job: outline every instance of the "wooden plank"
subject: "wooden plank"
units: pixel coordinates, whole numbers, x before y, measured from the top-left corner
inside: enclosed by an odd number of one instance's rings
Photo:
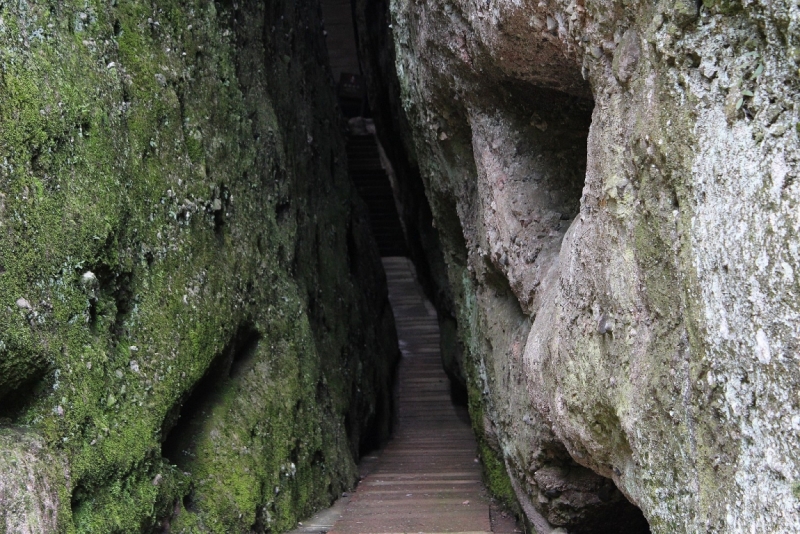
[[[439,330],[436,317],[426,305],[421,290],[417,285],[410,262],[404,258],[384,258],[390,300],[392,304],[403,356],[398,375],[398,424],[394,440],[385,447],[373,471],[360,484],[339,521],[330,533],[335,534],[422,532],[427,533],[452,532],[488,534],[491,530],[489,500],[481,480],[480,466],[475,460],[477,447],[463,407],[453,406],[450,396],[450,384],[442,368],[439,353]]]

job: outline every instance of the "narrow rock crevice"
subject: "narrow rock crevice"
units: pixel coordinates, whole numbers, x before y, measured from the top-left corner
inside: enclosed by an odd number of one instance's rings
[[[357,3],[357,16],[362,55],[378,136],[390,144],[389,157],[397,170],[398,199],[413,261],[439,315],[443,363],[455,391],[469,391],[473,423],[483,448],[490,488],[513,500],[514,492],[531,519],[536,515],[549,530],[560,526],[572,532],[649,532],[649,527],[641,512],[607,479],[573,460],[526,394],[532,377],[523,357],[526,340],[548,294],[558,285],[559,261],[563,241],[580,214],[587,169],[587,143],[595,105],[587,85],[571,60],[560,57],[551,72],[535,71],[532,77],[516,79],[479,52],[472,62],[486,68],[479,77],[462,63],[453,63],[454,80],[442,71],[428,73],[401,55],[408,51],[395,48],[393,32],[387,28],[387,3]],[[429,98],[420,107],[403,107],[396,64],[405,67],[404,76]],[[414,22],[433,31],[434,39],[449,35],[451,19],[436,26],[417,17]],[[507,486],[504,462],[509,468],[512,485]],[[451,36],[451,41],[462,43],[470,37]],[[450,52],[427,50],[433,57]]]
[[[162,443],[161,454],[172,464],[183,468],[192,455],[196,439],[204,435],[203,423],[215,405],[221,402],[223,391],[231,388],[231,383],[240,380],[253,363],[261,336],[253,324],[245,323],[238,328],[225,348],[211,362],[203,375],[172,408],[165,419],[162,429]]]

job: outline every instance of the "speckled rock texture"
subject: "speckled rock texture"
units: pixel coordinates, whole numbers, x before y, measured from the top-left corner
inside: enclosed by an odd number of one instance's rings
[[[797,180],[800,91],[800,9],[796,2],[731,0],[637,2],[602,0],[392,0],[390,13],[363,15],[378,28],[382,17],[394,43],[394,73],[373,62],[373,71],[396,81],[400,107],[413,137],[411,160],[419,167],[442,247],[462,345],[472,415],[493,489],[514,494],[538,532],[636,532],[648,529],[624,497],[643,511],[652,532],[800,532],[800,375],[798,262],[800,191]]]
[[[398,353],[380,260],[345,170],[343,120],[337,111],[317,3],[309,2],[110,1],[22,1],[0,2],[0,532],[281,532],[295,526],[297,519],[326,504],[354,483],[359,451],[389,435],[391,378]]]
[[[69,484],[69,472],[63,459],[48,450],[46,446],[34,434],[18,429],[0,429],[0,500],[0,531],[7,533],[34,534],[44,532],[56,532],[58,528],[58,513],[61,501],[65,496],[64,490]]]

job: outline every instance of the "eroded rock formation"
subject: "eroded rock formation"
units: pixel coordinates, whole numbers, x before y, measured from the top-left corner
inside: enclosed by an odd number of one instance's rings
[[[800,9],[789,1],[621,2],[610,0],[439,0],[360,3],[361,44],[379,129],[405,136],[406,191],[414,190],[415,171],[422,179],[436,228],[424,227],[424,207],[407,207],[406,226],[422,234],[436,234],[441,250],[419,251],[417,261],[446,262],[447,283],[430,276],[435,291],[449,295],[437,303],[456,318],[464,361],[459,371],[468,383],[471,411],[494,490],[516,495],[529,520],[543,533],[560,526],[570,532],[633,531],[646,528],[608,479],[643,512],[653,533],[800,531],[798,291],[798,148]],[[394,52],[375,52],[380,42],[393,46]],[[631,525],[621,528],[618,514],[627,514]],[[381,103],[381,90],[395,99]]]
[[[390,380],[397,349],[380,262],[346,174],[342,120],[336,109],[316,3],[202,1],[44,2],[0,2],[0,426],[0,532],[217,532],[282,531],[353,484],[359,448],[388,435]]]

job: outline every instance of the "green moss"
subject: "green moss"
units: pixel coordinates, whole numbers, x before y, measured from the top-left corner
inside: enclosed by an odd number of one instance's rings
[[[483,407],[480,390],[476,385],[475,367],[470,366],[466,369],[468,377],[468,404],[470,416],[478,444],[478,451],[481,461],[484,482],[490,493],[506,507],[514,512],[518,517],[522,512],[506,469],[504,460],[499,452],[490,447],[486,440],[482,425],[484,420]]]
[[[739,0],[703,0],[703,6],[710,11],[727,15],[734,15],[743,11],[743,8]]]
[[[332,177],[328,159],[285,154],[284,146],[307,147],[306,132],[296,128],[305,113],[328,117],[308,125],[322,153],[343,151],[324,71],[280,75],[282,87],[311,86],[327,88],[301,102],[295,90],[287,100],[266,90],[265,80],[250,77],[266,64],[263,42],[250,50],[238,49],[226,16],[208,0],[104,2],[62,2],[57,10],[35,2],[0,7],[0,252],[0,394],[21,399],[6,416],[13,424],[34,426],[70,466],[70,485],[62,488],[60,515],[68,532],[132,532],[150,529],[161,520],[173,520],[173,531],[243,532],[259,521],[283,530],[354,483],[356,470],[343,420],[355,408],[354,390],[370,403],[388,380],[388,370],[372,373],[382,341],[363,327],[373,315],[367,295],[354,284],[346,262],[345,234],[316,241],[317,234],[347,227],[349,191],[343,167]],[[192,457],[174,467],[160,452],[187,398],[244,324],[256,325],[262,339],[247,373],[223,381],[191,440]],[[293,212],[278,223],[274,205],[291,191],[292,205],[320,220],[298,222]],[[237,29],[261,37],[264,13]],[[302,195],[305,188],[329,191],[317,205]],[[176,501],[195,503],[172,519]],[[336,288],[320,298],[319,287]],[[15,304],[24,297],[31,309]],[[288,18],[299,13],[286,5]]]
[[[484,443],[480,443],[479,451],[484,471],[484,480],[491,494],[497,498],[505,506],[519,514],[519,505],[514,491],[503,461],[498,454]]]
[[[196,481],[191,499],[202,511],[197,518],[204,531],[217,532],[245,531],[254,524],[259,505],[270,512],[266,525],[277,531],[289,529],[308,512],[329,502],[327,487],[333,481],[312,464],[314,451],[335,449],[335,444],[327,443],[317,422],[323,415],[315,404],[302,399],[313,399],[315,386],[319,378],[317,370],[307,361],[308,369],[302,369],[302,353],[308,350],[308,325],[302,323],[287,338],[288,329],[283,333],[267,330],[259,343],[258,351],[268,352],[264,347],[271,347],[271,366],[257,365],[251,368],[241,380],[227,380],[219,388],[196,432],[198,440],[185,446],[190,453],[178,459],[180,468],[192,472]],[[239,517],[226,513],[231,509],[248,511]]]
[[[88,494],[83,494],[80,488],[73,492],[73,499],[76,503],[73,511],[76,530],[80,532],[127,532],[148,529],[152,524],[152,517],[164,516],[171,512],[174,496],[186,492],[188,479],[173,467],[164,465],[157,459],[135,467],[135,470],[122,477],[115,477],[99,491],[93,491],[90,499]]]
[[[189,135],[186,139],[188,155],[193,163],[199,163],[203,161],[204,151],[202,144],[199,140]]]

